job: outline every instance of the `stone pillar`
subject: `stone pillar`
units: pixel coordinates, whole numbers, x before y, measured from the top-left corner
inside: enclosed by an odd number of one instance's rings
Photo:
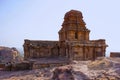
[[[36,52],[37,54],[37,56],[35,57],[39,58],[39,47],[38,47]]]
[[[103,46],[102,49],[102,56],[105,57],[105,51],[106,53],[105,48],[107,47]]]
[[[74,55],[72,46],[70,46],[70,47],[69,51],[70,49],[69,54],[70,60],[73,60],[74,59]]]
[[[90,59],[89,58],[89,57],[88,53],[89,55],[89,49],[87,45],[85,48],[86,60]]]
[[[33,58],[34,48],[30,46],[30,50],[29,54],[30,54],[29,58]]]
[[[51,48],[52,47],[48,46],[49,51],[48,51],[50,55],[50,57],[52,57],[52,53]]]
[[[93,60],[97,59],[96,58],[96,46],[93,46]]]
[[[60,54],[60,48],[61,47],[57,46],[58,50],[58,58]]]
[[[29,46],[25,44],[24,47],[24,57],[25,59],[29,58],[30,54],[29,56]]]
[[[89,41],[89,31],[86,31],[85,38],[86,41]]]
[[[83,43],[83,60],[86,60],[86,56],[85,49],[85,45]]]
[[[24,41],[24,46],[23,44],[24,50],[24,59],[25,59],[29,58],[30,54],[29,53],[30,48],[29,50],[30,45],[30,41],[26,39]]]

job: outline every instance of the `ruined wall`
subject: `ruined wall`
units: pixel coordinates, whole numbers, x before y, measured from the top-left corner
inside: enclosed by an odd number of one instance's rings
[[[72,51],[69,53],[73,55],[70,57],[73,57],[73,59],[78,60],[93,60],[97,58],[98,57],[104,57],[105,55],[105,50],[107,46],[105,43],[105,40],[100,40],[102,39],[98,40],[94,40],[85,42],[84,40],[84,42],[78,41],[71,41],[72,44],[69,46],[72,46]]]
[[[110,57],[120,57],[120,52],[110,52]]]
[[[37,41],[29,40],[25,40],[24,47],[24,57],[27,58],[41,58],[54,57],[59,56],[59,46],[58,41]]]
[[[83,53],[84,55],[82,47],[78,46],[74,46],[76,47],[72,47],[73,53],[74,60],[75,59],[79,60],[77,59],[82,60],[83,58]]]

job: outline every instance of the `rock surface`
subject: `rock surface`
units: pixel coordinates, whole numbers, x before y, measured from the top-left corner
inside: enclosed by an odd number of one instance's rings
[[[3,63],[12,62],[16,61],[20,61],[22,58],[18,55],[20,55],[19,51],[14,47],[11,48],[7,47],[0,46],[0,62]]]
[[[53,75],[52,80],[75,80],[73,75],[72,72],[72,68],[66,67],[68,68],[63,68],[65,67],[61,68],[57,68],[53,71]]]
[[[66,80],[64,79],[71,80],[120,80],[120,58],[103,58],[93,61],[74,61],[70,64],[65,66],[57,67],[45,68],[33,70],[17,71],[0,71],[0,80]],[[58,79],[55,78],[60,78]],[[98,66],[98,70],[97,68]]]

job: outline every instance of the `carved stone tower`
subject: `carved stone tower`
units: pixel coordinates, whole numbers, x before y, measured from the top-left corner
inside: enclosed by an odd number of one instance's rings
[[[78,59],[80,60],[95,59],[96,57],[105,56],[105,50],[107,46],[104,39],[94,40],[89,40],[89,36],[90,30],[86,28],[86,24],[83,19],[82,13],[80,11],[74,10],[70,10],[70,11],[66,13],[64,19],[61,30],[59,32],[59,40],[60,54],[62,54],[62,56],[65,56],[70,59]]]
[[[89,34],[90,30],[87,29],[85,25],[86,25],[84,21],[83,22],[83,17],[81,12],[76,10],[72,10],[70,11],[65,14],[64,21],[62,25],[62,27],[60,31],[59,32],[59,40],[62,41],[67,41],[65,40],[70,41],[89,41]]]

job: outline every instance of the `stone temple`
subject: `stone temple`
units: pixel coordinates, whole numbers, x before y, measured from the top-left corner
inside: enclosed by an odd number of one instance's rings
[[[83,17],[81,12],[76,10],[71,10],[65,14],[64,20],[62,24],[62,28],[60,29],[58,33],[59,35],[59,41],[52,41],[46,40],[48,41],[36,40],[31,40],[25,39],[24,44],[24,58],[27,60],[31,60],[31,59],[35,60],[39,60],[43,59],[47,60],[56,58],[56,60],[63,58],[69,60],[93,60],[97,58],[98,57],[104,57],[105,55],[107,45],[105,41],[105,39],[94,40],[90,40],[89,38],[90,30],[86,27],[86,23],[84,22]]]

